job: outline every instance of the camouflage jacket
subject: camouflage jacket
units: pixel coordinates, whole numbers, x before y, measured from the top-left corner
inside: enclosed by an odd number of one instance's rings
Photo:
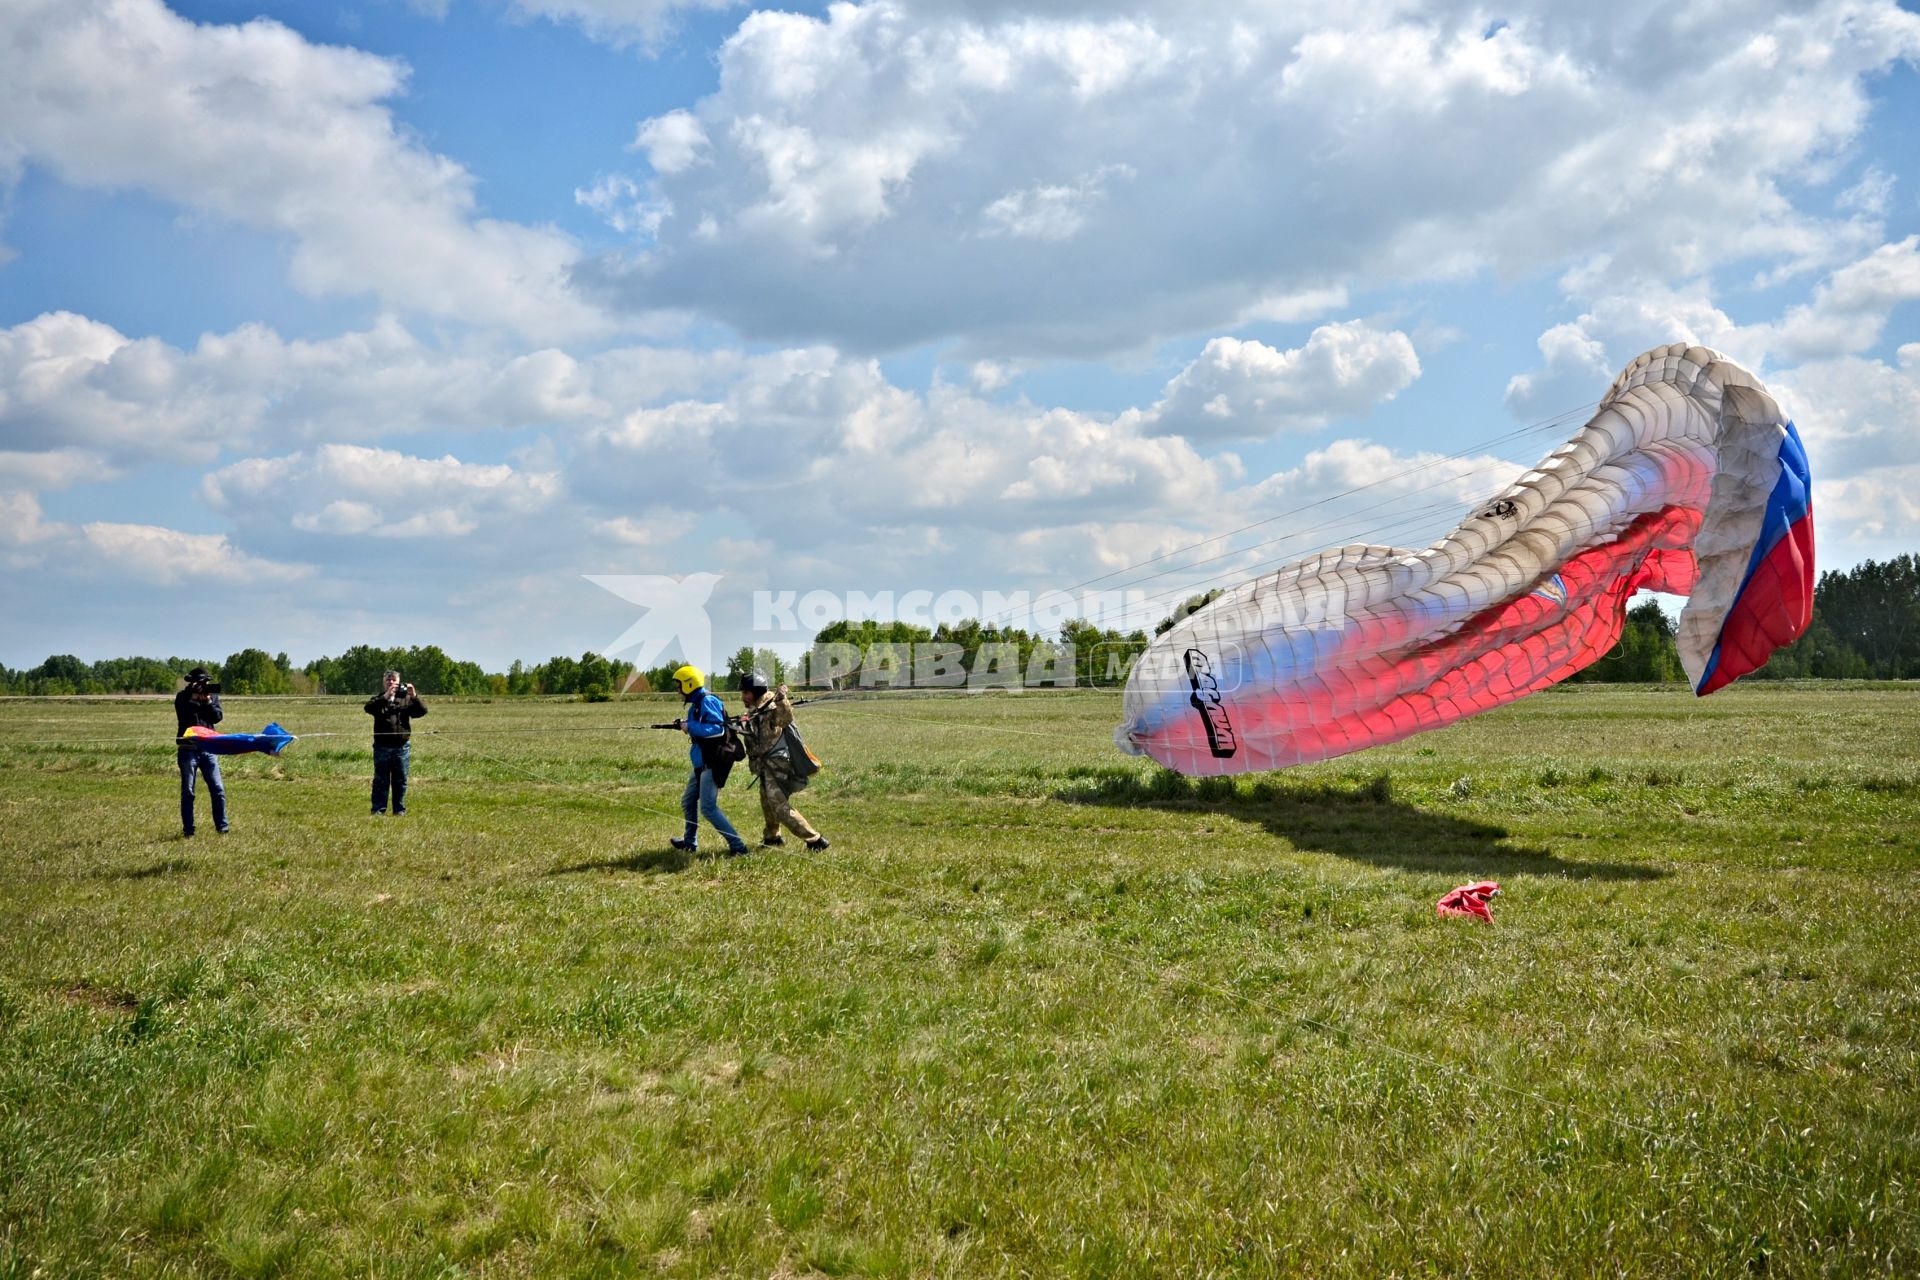
[[[779,745],[786,728],[793,723],[793,711],[789,696],[784,689],[775,689],[759,705],[742,718],[741,733],[752,772],[759,773],[768,756]]]

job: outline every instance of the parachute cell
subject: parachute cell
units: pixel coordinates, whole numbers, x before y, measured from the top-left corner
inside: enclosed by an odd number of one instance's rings
[[[1712,350],[1676,343],[1640,355],[1617,378],[1593,418],[1563,446],[1425,551],[1357,545],[1317,554],[1226,592],[1160,637],[1138,660],[1127,686],[1116,744],[1190,775],[1215,775],[1286,767],[1398,740],[1498,706],[1557,682],[1604,656],[1620,638],[1630,596],[1646,589],[1688,596],[1677,631],[1678,652],[1697,694],[1707,694],[1758,668],[1810,622],[1814,565],[1809,468],[1797,431],[1754,377]]]

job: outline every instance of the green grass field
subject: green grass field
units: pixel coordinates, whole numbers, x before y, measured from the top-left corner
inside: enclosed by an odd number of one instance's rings
[[[0,1277],[122,1275],[1479,1275],[1915,1275],[1920,1255],[1920,688],[1743,686],[1699,702],[1682,690],[1571,687],[1391,748],[1238,783],[1191,784],[1112,750],[1113,693],[834,702],[801,712],[809,742],[830,767],[800,801],[834,848],[690,860],[668,854],[685,768],[682,738],[618,728],[671,716],[669,704],[435,703],[416,740],[410,817],[368,818],[368,721],[353,700],[231,700],[226,727],[342,734],[225,762],[235,833],[179,839],[169,707],[149,701],[0,702]],[[1494,926],[1434,916],[1440,893],[1480,877],[1502,882]],[[759,810],[743,774],[722,801],[751,838]]]

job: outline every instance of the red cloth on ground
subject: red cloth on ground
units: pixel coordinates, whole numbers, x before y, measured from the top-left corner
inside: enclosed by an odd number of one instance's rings
[[[1437,914],[1441,916],[1472,916],[1491,922],[1492,918],[1489,905],[1491,897],[1500,892],[1497,882],[1485,881],[1461,886],[1448,892],[1437,902]]]

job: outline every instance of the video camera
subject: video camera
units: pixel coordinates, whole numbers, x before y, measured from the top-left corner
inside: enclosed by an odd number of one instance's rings
[[[222,683],[203,677],[198,679],[190,678],[186,681],[186,688],[190,693],[201,694],[217,695],[222,693]]]

